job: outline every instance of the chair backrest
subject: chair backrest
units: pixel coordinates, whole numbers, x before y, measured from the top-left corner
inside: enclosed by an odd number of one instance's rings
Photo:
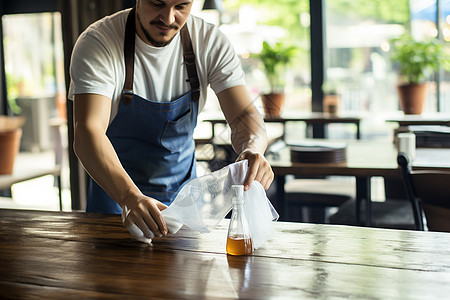
[[[420,171],[412,171],[408,158],[405,154],[399,152],[398,159],[398,163],[401,167],[403,180],[408,198],[411,202],[415,216],[416,228],[420,230],[424,230],[422,210],[425,214],[428,230],[433,231],[441,231],[450,232],[450,172],[428,170]]]

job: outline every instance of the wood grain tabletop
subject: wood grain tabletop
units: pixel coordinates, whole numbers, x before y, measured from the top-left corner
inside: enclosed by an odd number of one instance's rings
[[[212,233],[200,234],[183,227],[178,234],[153,240],[151,245],[134,241],[122,224],[119,216],[103,214],[9,210],[3,209],[0,213],[0,299],[63,299],[67,297],[79,299],[329,299],[351,298],[356,299],[439,299],[450,293],[450,233],[406,231],[332,225],[279,222],[275,223],[275,234],[266,244],[249,256],[228,256],[225,249],[228,220],[223,220]]]

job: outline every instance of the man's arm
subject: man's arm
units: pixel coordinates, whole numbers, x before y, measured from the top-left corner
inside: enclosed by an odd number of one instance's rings
[[[231,129],[231,137],[233,148],[239,156],[237,161],[247,159],[249,163],[249,168],[244,183],[245,190],[249,189],[253,180],[260,182],[265,189],[268,189],[274,177],[272,170],[264,155],[268,142],[266,130],[263,120],[251,99],[245,86],[237,86],[225,90],[217,94],[222,110]]]
[[[107,97],[95,94],[80,94],[75,96],[74,103],[74,150],[86,170],[90,175],[105,191],[114,200],[124,209],[126,207],[129,212],[124,223],[125,227],[130,223],[134,223],[143,231],[145,235],[151,236],[148,229],[155,233],[167,234],[167,228],[160,211],[166,207],[165,205],[156,200],[142,194],[122,166],[116,153],[106,134],[109,122],[112,101]]]

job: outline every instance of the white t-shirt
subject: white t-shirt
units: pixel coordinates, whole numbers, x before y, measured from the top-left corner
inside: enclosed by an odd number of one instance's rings
[[[104,18],[94,23],[80,35],[73,49],[70,68],[71,80],[69,92],[69,99],[73,100],[75,94],[89,93],[100,94],[113,100],[110,123],[116,114],[125,80],[125,67],[123,50],[125,25],[130,8]],[[136,35],[134,78],[133,92],[146,99],[163,102],[173,101],[190,90],[186,69],[183,64],[183,52],[179,32],[166,47],[153,47],[147,44]],[[228,88],[245,84],[244,74],[239,61],[231,44],[224,34],[214,26],[197,17],[191,15],[186,22],[189,30],[196,59],[197,70],[201,88],[199,107],[200,112],[206,102],[207,88],[209,84],[216,94]]]

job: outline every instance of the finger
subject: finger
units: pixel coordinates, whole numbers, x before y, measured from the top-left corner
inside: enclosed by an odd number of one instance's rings
[[[273,176],[269,176],[272,174],[269,174],[263,178],[261,182],[261,184],[265,190],[268,190],[273,180]]]
[[[148,227],[155,235],[159,237],[165,234],[162,232],[167,232],[167,228],[163,218],[158,207],[158,206],[162,208],[166,208],[167,206],[160,202],[151,198],[147,198],[138,205],[139,214]],[[161,221],[162,218],[162,223]]]
[[[167,235],[168,232],[166,223],[158,207],[154,207],[157,209],[150,212],[152,216],[152,220],[155,222],[155,226],[157,226],[159,232],[163,235]]]
[[[165,209],[169,207],[163,203],[162,203],[158,201],[153,202],[156,204],[157,208],[161,211],[165,210]]]
[[[260,169],[258,172],[257,177],[256,175],[255,180],[259,182],[263,187],[266,191],[270,185],[270,184],[272,181],[273,175],[272,177],[272,173],[269,169],[269,172],[265,172]]]
[[[268,181],[266,186],[266,190],[269,189],[274,180],[275,176],[274,178],[274,174],[275,173],[271,172],[271,175]]]
[[[255,164],[249,162],[249,166],[246,177],[244,181],[244,190],[246,191],[250,188],[252,183],[255,179],[257,174],[257,170],[258,166]]]
[[[141,215],[143,220],[151,231],[156,235],[154,236],[160,237],[162,234],[156,221],[152,215],[150,211],[147,211]]]
[[[254,180],[258,181],[258,182],[262,183],[263,177],[264,179],[265,174],[264,170],[259,167]]]
[[[129,231],[133,238],[144,243],[151,243],[151,238],[149,238],[145,237],[144,233],[142,232],[136,224],[132,223],[127,226],[126,227],[128,231]]]
[[[129,225],[128,216],[131,212],[131,210],[126,206],[128,205],[124,205],[124,207],[123,207],[121,216],[122,222],[125,225],[123,226],[127,226]]]
[[[144,220],[155,235],[159,237],[159,236],[166,235],[168,232],[166,224],[158,207],[165,208],[167,206],[158,201],[153,199],[149,199],[149,201],[143,202],[146,206],[142,206],[142,216]]]
[[[268,180],[267,176],[263,177],[261,179],[257,180],[261,185],[264,189],[265,189],[267,182],[267,178]]]
[[[261,179],[262,183],[266,190],[268,189],[274,178],[274,173],[267,161],[265,161],[263,178]]]
[[[142,219],[143,218],[137,217],[134,222],[136,225],[143,233],[146,238],[153,238],[155,235],[149,227],[148,228],[147,222],[146,222]]]

